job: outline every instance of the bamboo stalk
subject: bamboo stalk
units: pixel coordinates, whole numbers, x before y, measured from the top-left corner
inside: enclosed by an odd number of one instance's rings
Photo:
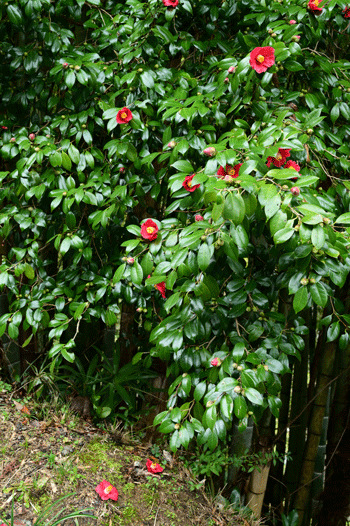
[[[294,506],[298,512],[299,518],[299,526],[303,523],[304,516],[309,504],[310,491],[315,465],[317,450],[320,440],[328,393],[328,387],[331,377],[337,345],[337,342],[327,342],[324,347],[324,351],[321,363],[321,368],[318,379],[316,391],[317,395],[314,401],[308,431],[308,435],[302,467],[299,488],[297,492]]]
[[[270,468],[270,462],[265,465],[260,465],[255,468],[252,472],[249,483],[247,495],[247,505],[253,512],[256,519],[260,518],[268,479]]]

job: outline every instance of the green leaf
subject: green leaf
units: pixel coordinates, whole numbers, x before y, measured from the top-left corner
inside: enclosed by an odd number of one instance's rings
[[[70,157],[64,152],[61,153],[62,157],[62,166],[68,171],[70,171],[72,166]]]
[[[179,171],[185,173],[185,174],[192,173],[194,172],[194,168],[192,167],[191,163],[185,160],[175,161],[171,166],[173,167]]]
[[[114,274],[113,279],[113,285],[114,285],[120,281],[124,273],[126,267],[126,263],[124,263],[118,267]]]
[[[140,77],[143,85],[149,88],[153,88],[154,86],[154,81],[153,76],[150,74],[151,73],[146,71],[142,73]]]
[[[11,3],[11,4],[7,6],[7,13],[10,20],[13,24],[18,25],[23,23],[22,12],[20,8],[14,3]]]
[[[245,215],[245,206],[244,201],[240,195],[232,192],[230,192],[225,199],[223,212],[222,214],[224,219],[232,220],[236,225],[240,224],[243,220]]]
[[[335,223],[337,223],[350,224],[350,212],[348,212],[341,215],[336,219]]]
[[[254,388],[250,387],[246,387],[248,388],[245,388],[245,395],[251,403],[255,404],[256,405],[263,405],[263,397],[261,393]]]
[[[308,299],[308,293],[307,288],[306,286],[302,286],[296,293],[293,300],[293,306],[295,313],[297,313],[301,311],[306,307]]]
[[[175,292],[177,293],[172,294],[167,300],[164,305],[165,310],[168,312],[169,312],[172,307],[177,303],[180,297],[180,292]]]
[[[221,399],[220,402],[220,410],[222,415],[225,419],[230,420],[232,419],[233,403],[232,397],[227,394],[224,394]]]
[[[210,428],[212,431],[214,427],[216,422],[217,416],[216,411],[216,407],[215,405],[211,405],[205,412],[202,419],[202,422],[204,426]]]
[[[135,260],[132,266],[131,265],[130,274],[131,280],[134,284],[139,285],[140,285],[143,279],[143,271],[141,265],[136,261]]]
[[[75,83],[76,78],[73,70],[69,70],[69,71],[66,77],[65,81],[68,88],[71,89]]]
[[[247,415],[247,404],[244,397],[240,395],[238,395],[234,400],[234,413],[237,418],[241,420],[242,419]]]
[[[24,272],[27,278],[31,280],[32,278],[33,280],[35,276],[35,272],[33,268],[28,264],[26,264]]]
[[[331,342],[335,340],[339,337],[340,333],[340,325],[339,321],[335,321],[337,322],[333,322],[329,327],[327,331],[327,342]]]
[[[324,246],[325,240],[325,235],[324,230],[320,224],[319,224],[313,228],[311,238],[312,244],[316,247],[314,248],[320,249]]]
[[[72,144],[71,143],[68,149],[68,154],[72,161],[77,165],[79,164],[80,156],[79,150]]]
[[[209,247],[206,243],[205,243],[200,246],[198,253],[197,259],[199,268],[203,271],[205,271],[209,265],[211,257],[211,253]]]
[[[193,396],[196,401],[199,402],[206,392],[207,386],[206,382],[203,381],[203,382],[198,383],[196,387],[195,388]]]
[[[318,281],[320,282],[311,285],[310,289],[310,293],[313,300],[316,304],[324,308],[327,303],[328,297],[328,295],[327,290],[321,281]]]
[[[290,227],[286,227],[276,232],[273,237],[275,244],[280,244],[285,242],[290,239],[293,235],[295,231],[294,229]]]

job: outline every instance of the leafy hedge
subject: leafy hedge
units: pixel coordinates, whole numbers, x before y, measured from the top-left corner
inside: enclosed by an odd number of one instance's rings
[[[332,0],[320,6],[300,0],[252,1],[180,0],[176,8],[166,8],[160,0],[115,2],[74,0],[22,0],[1,5],[1,153],[3,161],[0,221],[3,246],[0,283],[10,302],[0,321],[0,333],[15,342],[24,332],[23,347],[36,344],[56,363],[73,362],[87,350],[80,327],[102,322],[102,327],[114,327],[128,304],[136,321],[125,338],[135,346],[134,365],[148,367],[156,357],[166,362],[170,382],[168,408],[154,419],[161,432],[170,434],[170,448],[187,447],[193,438],[212,450],[231,436],[233,420],[244,431],[251,415],[258,422],[267,408],[277,419],[281,405],[281,378],[302,360],[314,361],[307,334],[316,329],[306,313],[312,311],[320,329],[326,327],[326,340],[347,349],[349,315],[343,289],[349,275],[349,144],[350,92],[349,27],[345,2]],[[259,75],[251,65],[250,53],[257,48],[273,48],[274,63]],[[144,219],[152,220],[156,240],[140,235]],[[111,394],[105,399],[94,398],[95,408],[107,406],[113,412],[115,403]],[[294,161],[289,169],[280,159]]]

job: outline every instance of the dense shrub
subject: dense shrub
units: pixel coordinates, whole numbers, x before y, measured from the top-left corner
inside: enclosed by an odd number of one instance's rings
[[[296,419],[308,402],[310,410],[299,417],[300,434],[289,437],[293,461],[286,491],[271,489],[268,502],[298,507],[300,521],[308,519],[308,505],[330,379],[348,367],[348,287],[349,165],[350,80],[348,74],[349,23],[345,2],[332,0],[322,7],[316,2],[251,1],[179,0],[177,7],[165,7],[160,0],[115,2],[22,0],[1,5],[1,153],[3,161],[0,222],[3,245],[0,283],[6,295],[0,325],[4,346],[15,340],[24,350],[45,354],[56,367],[84,356],[91,361],[95,344],[113,361],[113,338],[106,343],[107,329],[121,322],[117,368],[131,361],[137,371],[165,362],[170,382],[168,408],[155,418],[161,432],[168,434],[173,451],[194,441],[210,450],[237,442],[235,428],[243,432],[256,422],[257,449],[270,450],[285,434],[288,418]],[[112,379],[106,396],[92,399],[98,414],[104,416],[113,411],[123,393],[114,401]],[[314,495],[321,493],[324,467],[318,464]],[[286,451],[284,443],[276,445],[282,460]],[[327,442],[337,444],[342,427]],[[346,396],[348,381],[338,391]],[[226,474],[226,481],[233,485],[234,477]]]

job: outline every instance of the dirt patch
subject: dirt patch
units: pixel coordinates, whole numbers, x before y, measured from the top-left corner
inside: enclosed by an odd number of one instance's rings
[[[14,397],[0,380],[0,517],[9,522],[12,505],[18,526],[32,526],[40,513],[59,499],[65,497],[48,513],[47,520],[62,510],[61,523],[67,525],[146,526],[237,526],[249,526],[247,520],[229,510],[221,510],[199,489],[192,491],[194,483],[190,473],[166,450],[164,454],[160,449],[156,460],[165,468],[160,475],[150,474],[146,468],[146,461],[154,452],[148,446],[124,436],[116,435],[113,429],[105,431],[82,419],[65,408],[39,405],[30,400]],[[94,488],[105,479],[119,491],[119,501],[101,500]],[[64,520],[64,516],[76,510],[82,511],[87,508],[92,508],[88,513],[97,518],[81,518]]]

